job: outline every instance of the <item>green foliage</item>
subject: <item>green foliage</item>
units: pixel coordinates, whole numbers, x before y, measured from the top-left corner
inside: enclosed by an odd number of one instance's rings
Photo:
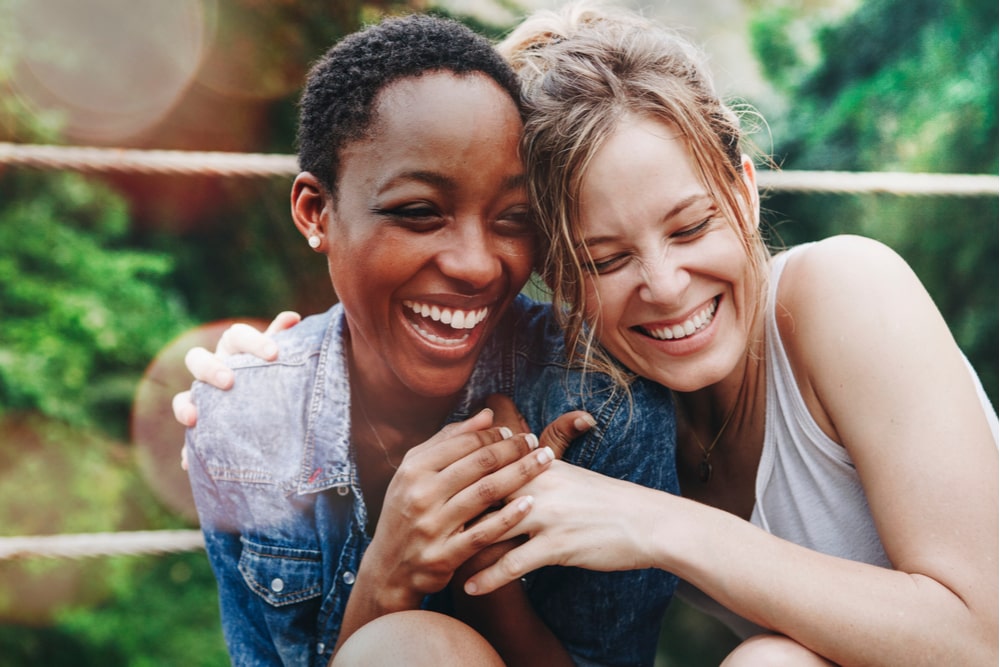
[[[179,521],[167,515],[152,496],[138,472],[129,449],[97,431],[30,414],[17,414],[0,418],[0,452],[0,532],[6,536],[107,532],[153,527],[178,527]],[[48,624],[60,610],[88,608],[109,598],[117,580],[131,578],[133,560],[104,561],[100,559],[68,560],[33,558],[0,561],[0,622],[34,626]]]
[[[801,26],[789,10],[771,11],[760,17],[753,34],[758,55],[769,65],[764,71],[790,102],[786,114],[773,120],[777,159],[786,168],[828,170],[940,172],[997,174],[998,29],[996,4],[980,1],[942,3],[931,0],[868,0],[843,21],[822,27],[813,35],[814,61],[798,32]],[[917,272],[947,320],[956,339],[977,370],[995,406],[998,399],[997,342],[998,209],[997,198],[779,195],[766,200],[780,243],[789,245],[841,233],[858,233],[882,240],[901,254]]]
[[[142,558],[119,558],[100,561],[103,577],[114,592],[105,603],[86,608],[75,608],[64,611],[53,626],[31,628],[0,625],[0,655],[4,655],[3,664],[12,667],[40,665],[78,665],[82,667],[213,667],[229,664],[218,617],[214,578],[204,553]]]
[[[100,424],[113,432],[122,433],[121,417],[127,414],[136,377],[160,347],[188,323],[180,300],[163,284],[172,267],[170,257],[127,247],[128,214],[122,199],[74,174],[37,174],[13,172],[4,177],[5,198],[0,213],[0,319],[0,410],[32,410],[76,424]]]
[[[655,667],[690,667],[719,665],[725,658],[740,642],[736,635],[720,621],[694,608],[681,599],[675,598],[668,609],[663,621]]]

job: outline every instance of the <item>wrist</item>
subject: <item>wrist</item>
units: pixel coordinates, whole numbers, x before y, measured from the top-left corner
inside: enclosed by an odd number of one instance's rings
[[[373,618],[390,613],[420,608],[424,595],[411,586],[393,583],[390,577],[385,574],[391,569],[369,565],[363,560],[358,572],[352,592],[352,597],[359,596],[364,600],[365,604]]]

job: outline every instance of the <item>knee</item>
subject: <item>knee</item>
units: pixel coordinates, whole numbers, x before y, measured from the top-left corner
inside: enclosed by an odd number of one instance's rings
[[[469,626],[451,617],[434,612],[413,610],[388,614],[372,621],[361,628],[348,638],[330,663],[330,667],[386,667],[399,665],[437,667],[467,665],[471,667],[503,667],[503,662],[489,643]]]
[[[727,656],[720,667],[828,667],[834,664],[795,641],[783,635],[762,634],[754,636],[746,640]]]

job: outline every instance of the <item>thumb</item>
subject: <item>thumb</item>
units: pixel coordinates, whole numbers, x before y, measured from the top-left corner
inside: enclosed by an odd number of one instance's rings
[[[561,459],[573,440],[590,430],[596,423],[593,417],[585,411],[578,410],[565,413],[550,423],[542,432],[539,438],[540,447],[549,446],[557,459]]]

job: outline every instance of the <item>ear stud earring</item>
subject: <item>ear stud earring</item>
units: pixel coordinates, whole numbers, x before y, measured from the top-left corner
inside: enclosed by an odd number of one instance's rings
[[[313,249],[317,249],[321,244],[321,238],[316,235],[312,235],[308,237],[308,245]]]

